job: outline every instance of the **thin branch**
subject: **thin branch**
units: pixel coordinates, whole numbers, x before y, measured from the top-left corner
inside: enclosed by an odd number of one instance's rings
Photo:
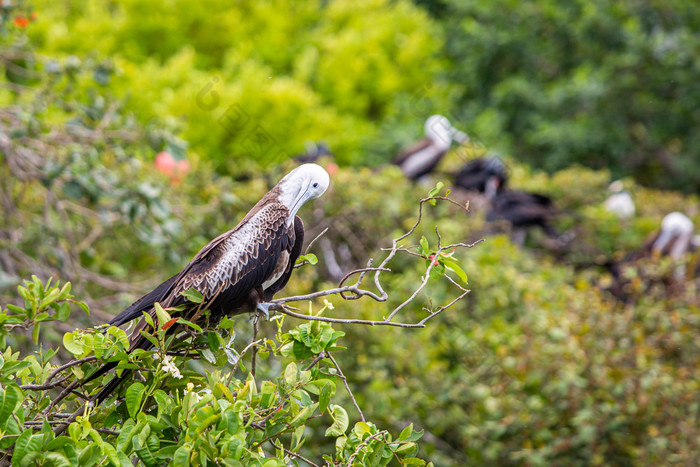
[[[326,233],[329,229],[329,227],[327,227],[319,233],[307,246],[306,251],[305,249],[305,254],[309,254],[308,253],[312,245]]]
[[[52,400],[43,413],[45,415],[49,414],[52,408],[65,398],[69,394],[71,394],[73,390],[80,382],[77,378],[61,392],[56,399]]]
[[[227,386],[229,385],[235,373],[238,369],[243,358],[250,348],[258,345],[266,339],[263,338],[258,340],[257,340],[250,343],[239,353],[239,357],[236,363],[230,373],[229,378],[227,382]]]
[[[408,328],[417,328],[426,327],[421,323],[408,323],[392,322],[384,320],[374,320],[352,319],[334,318],[319,316],[301,314],[291,311],[283,306],[281,308],[277,308],[276,311],[295,318],[306,320],[319,321],[344,324],[358,324],[374,326],[390,326]]]
[[[64,382],[68,377],[64,378],[56,383],[48,384],[52,379],[62,371],[68,368],[79,365],[86,362],[97,360],[97,357],[91,356],[80,359],[71,361],[65,364],[60,366],[53,371],[46,380],[44,384],[40,385],[24,385],[20,386],[21,389],[26,390],[43,390],[52,388]]]
[[[254,379],[255,378],[256,364],[256,358],[257,354],[258,346],[253,346],[251,354],[251,373]],[[253,341],[257,341],[258,329],[258,318],[259,316],[257,312],[253,319]]]
[[[277,305],[278,312],[298,319],[313,320],[344,324],[383,325],[409,328],[424,327],[426,322],[464,297],[469,291],[460,286],[448,276],[449,280],[462,291],[460,295],[446,305],[439,307],[434,311],[430,309],[427,316],[417,323],[405,323],[392,321],[396,315],[410,303],[414,301],[418,295],[428,284],[431,272],[436,263],[430,262],[418,286],[409,297],[391,311],[388,316],[381,320],[370,320],[333,318],[305,315],[292,311],[285,303],[297,301],[303,301],[331,295],[339,295],[346,300],[355,300],[367,295],[379,303],[387,300],[388,296],[381,283],[381,273],[386,272],[391,272],[387,265],[399,251],[405,252],[415,256],[424,257],[407,249],[398,243],[414,233],[423,218],[423,205],[427,202],[438,200],[443,200],[460,207],[463,211],[468,208],[445,196],[433,196],[420,200],[417,219],[410,229],[402,235],[392,240],[392,247],[381,250],[389,252],[378,267],[371,267],[372,259],[368,260],[367,267],[354,270],[345,275],[340,281],[338,287],[308,294],[277,299],[272,301]],[[435,231],[438,239],[436,257],[448,250],[454,250],[459,247],[472,248],[483,240],[483,238],[472,243],[455,243],[442,247],[442,239],[437,225]],[[378,292],[373,292],[362,287],[365,276],[369,272],[373,272],[373,283]],[[355,274],[360,274],[353,285],[344,285],[349,278]]]
[[[325,351],[320,352],[309,365],[308,364],[304,370],[304,371],[308,371],[309,370],[317,363],[321,360],[326,357],[326,355]]]
[[[269,439],[268,441],[275,449],[280,449],[290,456],[300,459],[312,467],[321,467],[321,466],[313,462],[300,454],[291,451],[285,448],[284,446],[280,445],[279,446],[275,444],[274,439]]]
[[[332,362],[338,372],[339,377],[343,380],[346,389],[351,399],[353,404],[360,415],[362,421],[365,422],[366,420],[363,413],[358,404],[348,384],[347,379],[343,373],[341,369],[335,360],[330,353],[331,352],[326,352],[328,357]]]
[[[36,427],[40,427],[45,422],[51,425],[61,425],[66,423],[62,420],[55,420],[57,421],[49,420],[44,421],[25,421],[24,426],[28,428]],[[119,435],[119,432],[117,432],[105,429],[95,428],[96,431],[110,435]]]

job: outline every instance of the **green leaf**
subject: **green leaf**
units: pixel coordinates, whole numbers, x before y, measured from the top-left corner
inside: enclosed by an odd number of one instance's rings
[[[12,465],[30,465],[29,461],[25,463],[22,462],[27,455],[36,454],[40,453],[43,443],[43,435],[33,435],[33,431],[30,427],[21,434],[15,443],[12,459]]]
[[[36,323],[33,328],[32,333],[32,340],[34,344],[34,345],[38,345],[39,340],[40,328],[40,324]]]
[[[54,467],[71,467],[72,465],[66,456],[60,453],[56,452],[49,452],[45,454],[45,459],[51,462]],[[69,438],[64,438],[67,439]]]
[[[407,465],[424,466],[426,465],[426,463],[423,459],[415,458],[403,458],[401,461],[403,465]]]
[[[308,254],[299,256],[296,262],[296,264],[300,264],[304,262],[307,262],[312,265],[316,265],[318,263],[318,259],[316,255],[312,253],[308,253]]]
[[[146,443],[142,443],[139,436],[135,436],[132,441],[133,441],[134,450],[141,461],[148,467],[154,466],[158,464],[157,460],[151,451]]]
[[[115,337],[118,343],[122,346],[123,350],[127,350],[130,348],[129,339],[126,334],[123,330],[114,326],[108,327],[107,333]]]
[[[436,186],[432,189],[429,192],[429,196],[432,197],[437,195],[441,191],[444,186],[444,183],[442,182],[438,182]]]
[[[189,301],[198,304],[203,302],[203,297],[201,293],[195,289],[194,288],[190,288],[180,293]]]
[[[68,318],[70,314],[70,304],[67,302],[63,302],[58,305],[58,308],[56,312],[56,318],[60,321],[65,322]]]
[[[339,405],[334,404],[330,406],[330,412],[332,417],[334,421],[333,425],[328,428],[325,433],[325,436],[342,436],[348,428],[349,422],[348,416],[346,411],[343,407]]]
[[[48,451],[54,451],[61,448],[66,444],[71,441],[71,439],[65,436],[59,436],[59,437],[52,440],[45,446],[45,450]]]
[[[428,255],[430,251],[429,248],[429,244],[427,238],[424,236],[422,236],[420,240],[420,245],[422,249],[422,253],[425,255]]]
[[[172,459],[172,467],[187,467],[190,465],[189,460],[191,450],[191,446],[187,445],[180,446],[175,452]]]
[[[11,311],[15,313],[25,315],[27,310],[24,308],[22,308],[13,304],[7,304],[6,307]]]
[[[325,412],[328,407],[331,398],[334,394],[336,390],[334,382],[329,381],[328,384],[324,385],[321,389],[319,397],[319,409],[321,413]]]
[[[172,318],[170,314],[163,309],[161,305],[157,302],[155,303],[154,304],[154,308],[159,322],[159,326],[161,326],[169,322]]]
[[[398,441],[404,441],[410,436],[413,431],[413,423],[412,423],[402,430],[402,431],[399,436]]]
[[[306,406],[302,409],[299,412],[290,422],[290,426],[296,426],[304,423],[308,418],[308,417],[312,415],[316,408],[319,405],[315,403],[309,406]]]
[[[63,335],[63,344],[66,349],[74,355],[78,356],[83,354],[83,348],[82,344],[75,341],[75,333],[69,332]]]
[[[365,422],[361,422],[361,421],[356,423],[353,429],[353,432],[357,435],[359,439],[364,440],[363,435],[371,433],[371,427]]]
[[[140,409],[145,389],[144,385],[138,382],[131,385],[127,390],[125,396],[128,411],[131,417],[135,419]]]
[[[285,381],[291,386],[294,386],[297,381],[297,375],[298,369],[296,363],[292,362],[287,365],[284,374]]]
[[[89,308],[87,304],[81,301],[82,302],[78,302],[78,304],[80,307],[85,313],[85,314],[89,316]]]
[[[449,270],[451,270],[466,284],[468,283],[468,279],[466,274],[462,268],[458,264],[454,259],[441,257],[441,260]]]
[[[213,332],[208,332],[207,335],[207,342],[209,349],[213,352],[215,352],[219,350],[221,346],[218,334],[217,334]]]
[[[63,300],[71,297],[69,297],[69,296],[71,289],[71,282],[66,282],[62,288],[58,297],[58,300]]]
[[[213,365],[217,364],[216,363],[216,358],[211,350],[207,349],[202,349],[201,354],[207,362],[211,363]]]
[[[198,325],[182,318],[179,318],[178,323],[179,324],[183,324],[199,332],[202,332],[202,328]]]
[[[397,454],[401,454],[406,455],[408,454],[416,448],[416,444],[413,442],[408,442],[399,446],[394,452]]]
[[[136,431],[134,429],[135,423],[132,419],[128,419],[122,426],[119,434],[117,438],[116,445],[117,449],[121,451],[129,451],[130,449],[131,439],[133,435],[132,431]]]
[[[60,289],[55,288],[51,290],[51,291],[41,302],[40,306],[38,307],[41,309],[46,308],[49,304],[54,302],[58,297],[60,293]]]
[[[5,387],[5,389],[0,389],[0,429],[5,430],[12,414],[20,401],[22,394],[20,389],[16,385],[12,384]]]

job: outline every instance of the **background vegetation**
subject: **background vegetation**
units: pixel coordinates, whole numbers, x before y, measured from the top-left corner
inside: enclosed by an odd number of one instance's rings
[[[205,242],[227,229],[294,163],[288,160],[308,140],[327,140],[340,167],[326,196],[302,212],[311,236],[329,226],[329,233],[313,247],[320,264],[296,271],[287,293],[304,293],[335,285],[331,257],[346,271],[362,265],[414,222],[416,203],[431,187],[410,185],[394,167],[381,167],[399,148],[420,137],[425,116],[440,111],[477,141],[449,154],[440,167],[443,181],[467,159],[494,148],[506,155],[513,186],[550,194],[566,212],[557,227],[575,232],[576,240],[567,250],[548,251],[535,231],[524,249],[513,246],[500,227],[486,224],[479,200],[456,191],[452,195],[472,206],[468,217],[449,206],[437,205],[419,233],[435,244],[434,224],[453,241],[487,240],[458,254],[473,293],[420,330],[335,326],[345,350],[334,354],[371,425],[365,430],[326,358],[312,376],[286,369],[295,356],[278,355],[259,364],[257,379],[280,405],[306,377],[334,382],[333,403],[345,408],[358,438],[386,429],[396,438],[409,423],[424,431],[418,455],[439,465],[485,464],[694,464],[700,447],[700,349],[697,256],[686,257],[688,278],[681,288],[667,288],[673,263],[651,258],[625,268],[625,303],[610,295],[611,275],[598,265],[636,249],[670,211],[681,210],[699,223],[697,116],[698,7],[686,2],[417,2],[400,1],[264,2],[66,1],[2,5],[0,172],[3,222],[0,228],[0,295],[4,314],[35,313],[3,327],[2,387],[6,398],[18,384],[38,384],[73,355],[62,346],[64,333],[101,323],[184,264]],[[117,452],[162,462],[168,455],[165,438],[188,442],[175,430],[152,437],[175,407],[153,408],[136,444],[108,436],[94,453],[85,424],[58,443],[39,427],[25,436],[26,452],[54,452],[71,462],[73,454],[103,463],[124,463]],[[90,317],[46,303],[51,325],[33,326],[39,315],[16,290],[30,275],[73,283],[71,294],[90,305]],[[323,314],[375,318],[409,295],[425,269],[424,264],[398,258],[392,266],[390,303],[342,302]],[[213,367],[193,362],[186,367],[192,390],[174,380],[167,390],[192,398],[214,392],[201,405],[226,409]],[[324,431],[336,421],[325,414],[302,422],[307,437],[298,452],[319,462],[323,453],[347,461],[352,452],[338,454]],[[622,222],[602,208],[609,181],[622,176],[637,205],[637,216]],[[162,174],[153,161],[164,150],[192,165],[187,174]],[[238,353],[253,339],[249,322],[235,319]],[[447,284],[430,283],[429,296],[441,304],[451,294]],[[276,341],[276,324],[266,324],[260,332],[282,347],[288,321]],[[16,413],[44,408],[41,396],[31,396]],[[0,422],[4,443],[19,436],[9,422]],[[246,387],[249,368],[239,368],[232,384]],[[211,428],[238,437],[234,421]],[[126,402],[114,413],[139,423]],[[320,403],[320,383],[302,407]],[[26,461],[61,464],[60,457],[34,457]],[[422,316],[420,303],[405,310],[409,319]],[[94,423],[106,429],[109,407]],[[43,349],[33,356],[32,330]],[[260,400],[242,394],[244,404],[260,404]],[[51,363],[45,360],[47,348],[58,352]]]

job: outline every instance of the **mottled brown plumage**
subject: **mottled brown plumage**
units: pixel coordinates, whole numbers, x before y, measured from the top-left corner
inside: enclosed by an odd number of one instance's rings
[[[119,326],[135,319],[140,319],[130,335],[130,350],[151,348],[151,343],[139,331],[150,331],[150,327],[142,317],[145,311],[157,322],[154,304],[158,301],[164,308],[183,306],[183,311],[173,311],[172,317],[182,317],[190,321],[200,319],[203,309],[209,310],[210,325],[218,322],[223,316],[251,312],[257,308],[268,314],[263,302],[271,300],[275,293],[282,289],[290,278],[295,263],[300,254],[304,236],[304,225],[296,213],[303,203],[321,195],[328,187],[328,175],[319,165],[304,164],[290,173],[262,198],[233,229],[219,236],[204,246],[184,268],[116,316],[109,324]],[[98,403],[108,396],[125,376],[110,381],[94,398]],[[203,304],[188,301],[182,293],[193,288],[203,295]],[[109,363],[92,375],[87,381],[104,374],[117,364]],[[168,332],[178,332],[176,324]]]

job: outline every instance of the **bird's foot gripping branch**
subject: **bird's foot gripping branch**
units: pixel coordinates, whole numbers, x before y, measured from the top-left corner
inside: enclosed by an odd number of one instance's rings
[[[425,203],[448,200],[440,195],[422,199],[418,219],[407,234],[395,239],[380,265],[357,271],[357,282],[306,296],[276,300],[283,314],[272,320],[278,328],[268,336],[253,335],[251,340],[241,338],[241,327],[249,322],[224,317],[213,330],[177,318],[177,308],[157,308],[155,315],[143,314],[152,331],[140,331],[153,347],[129,351],[130,344],[126,332],[115,326],[64,334],[64,350],[46,350],[30,343],[20,330],[40,341],[39,324],[50,320],[66,321],[71,311],[88,307],[70,295],[70,286],[32,281],[26,283],[20,294],[25,304],[8,306],[0,312],[2,354],[0,360],[0,456],[3,464],[130,465],[136,457],[145,465],[242,465],[285,466],[290,464],[325,465],[427,465],[417,455],[421,432],[408,425],[401,431],[391,432],[369,421],[351,389],[352,376],[342,370],[333,354],[343,350],[339,342],[345,333],[332,327],[338,323],[421,327],[466,294],[466,278],[452,252],[469,244],[444,245],[438,233],[432,249],[427,238],[420,238],[414,247],[404,243],[415,231],[422,218]],[[366,296],[378,301],[392,301],[381,281],[381,274],[389,274],[389,261],[400,252],[417,258],[426,268],[408,298],[400,297],[381,319],[354,320],[328,316],[349,307],[327,301],[335,293],[348,301]],[[85,377],[108,363],[113,363],[118,375],[133,374],[98,407],[87,402],[98,389],[108,384],[114,376],[108,373],[85,383]],[[415,306],[431,277],[445,279],[457,292],[441,306]],[[309,299],[309,315],[294,312],[285,303]],[[285,314],[308,320],[292,329],[285,325]],[[423,316],[411,322],[396,319],[401,311]],[[375,291],[364,289],[362,281],[371,274]],[[271,362],[253,371],[256,356]],[[69,353],[74,359],[58,365],[54,360]],[[323,300],[323,305],[314,305],[315,298]],[[177,324],[179,332],[168,332]]]

